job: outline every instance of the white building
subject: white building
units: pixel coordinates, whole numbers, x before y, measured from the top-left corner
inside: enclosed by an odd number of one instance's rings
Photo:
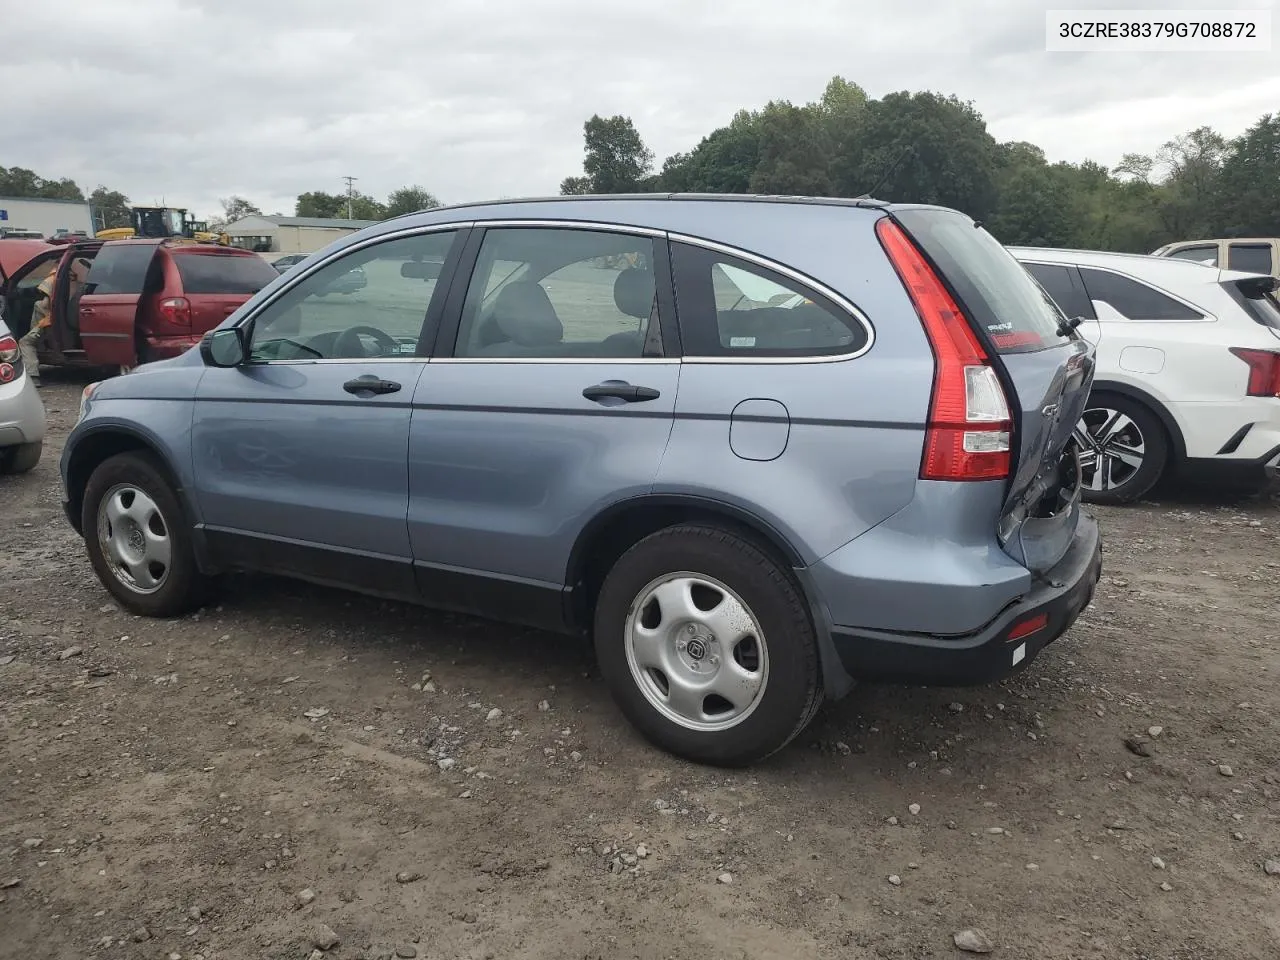
[[[13,231],[34,231],[44,237],[53,237],[61,233],[73,233],[82,232],[92,237],[96,230],[90,206],[86,201],[0,197],[0,234]]]
[[[372,225],[377,221],[254,215],[228,224],[222,231],[230,236],[233,245],[264,254],[312,253],[343,237]]]

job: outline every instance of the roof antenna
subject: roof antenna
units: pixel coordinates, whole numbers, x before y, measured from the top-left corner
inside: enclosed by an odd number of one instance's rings
[[[880,178],[872,188],[867,192],[854,199],[869,199],[885,184],[898,168],[909,152],[914,152],[914,148],[912,144],[908,143],[903,148],[895,159],[884,172]]]

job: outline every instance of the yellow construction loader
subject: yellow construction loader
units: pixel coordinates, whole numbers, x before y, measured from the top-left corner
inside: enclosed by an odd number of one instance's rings
[[[111,228],[98,231],[94,238],[101,240],[118,240],[138,237],[171,239],[230,245],[230,239],[227,234],[209,231],[207,223],[188,218],[186,209],[162,207],[131,207],[130,214],[133,225],[129,227]]]

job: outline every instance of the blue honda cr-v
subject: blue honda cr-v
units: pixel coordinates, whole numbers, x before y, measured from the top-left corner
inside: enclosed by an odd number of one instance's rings
[[[650,196],[506,202],[438,209],[381,223],[313,256],[257,294],[190,353],[90,387],[61,460],[66,508],[105,587],[132,612],[168,618],[200,603],[217,573],[253,569],[593,637],[601,669],[625,715],[656,743],[688,758],[732,765],[777,751],[805,728],[824,698],[841,696],[858,677],[947,684],[983,682],[1021,667],[1066,630],[1090,598],[1101,567],[1098,527],[1079,507],[1079,469],[1070,437],[1091,387],[1093,352],[1017,262],[973,220],[949,209],[858,201],[692,196]],[[336,279],[360,268],[368,282],[346,298],[326,297]]]

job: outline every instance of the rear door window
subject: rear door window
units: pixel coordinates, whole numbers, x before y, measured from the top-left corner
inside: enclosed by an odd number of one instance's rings
[[[1216,244],[1190,247],[1177,250],[1167,255],[1169,258],[1185,260],[1212,266],[1217,266],[1219,261],[1219,251]]]
[[[611,359],[624,360],[663,355],[656,306],[658,293],[654,258],[663,247],[654,238],[612,231],[566,228],[512,227],[486,229],[467,292],[453,356],[469,358]]]
[[[83,295],[139,295],[144,291],[150,268],[158,246],[151,244],[105,243],[92,261]]]
[[[986,331],[995,349],[1001,353],[1022,352],[1041,349],[1064,343],[1071,335],[1058,333],[1063,317],[1061,310],[1020,264],[992,235],[959,212],[931,209],[908,209],[895,211],[895,216],[952,286],[974,321]]]
[[[870,339],[864,325],[842,308],[793,279],[740,258],[688,244],[673,243],[672,258],[684,355],[692,357],[781,357],[835,356],[857,352]]]
[[[1072,318],[1095,319],[1093,307],[1077,278],[1073,276],[1074,268],[1058,264],[1026,263],[1025,267],[1066,316]]]
[[[1137,280],[1109,271],[1086,267],[1080,267],[1080,274],[1091,300],[1106,302],[1128,320],[1199,320],[1204,318],[1202,313]]]
[[[1273,271],[1273,252],[1270,244],[1254,244],[1232,243],[1228,249],[1228,269],[1251,273],[1270,275]]]
[[[207,294],[227,294],[252,295],[277,278],[278,274],[268,263],[256,255],[248,256],[190,252],[173,252],[172,257],[178,269],[184,293],[192,295]]]

